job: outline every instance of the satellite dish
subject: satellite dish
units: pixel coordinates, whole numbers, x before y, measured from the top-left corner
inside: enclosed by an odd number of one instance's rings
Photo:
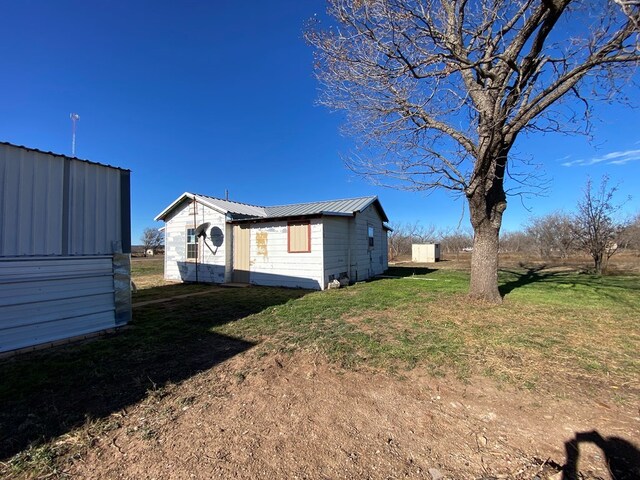
[[[210,225],[209,221],[201,224],[196,228],[195,233],[196,237],[204,237],[206,240],[207,235],[206,231],[209,227]]]
[[[212,242],[215,247],[219,247],[223,244],[224,238],[224,234],[220,228],[216,226],[215,226],[211,228],[210,233],[210,237]]]

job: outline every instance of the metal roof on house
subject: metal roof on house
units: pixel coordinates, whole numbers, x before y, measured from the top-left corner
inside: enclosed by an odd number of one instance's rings
[[[254,218],[260,218],[266,216],[265,207],[258,206],[227,200],[217,198],[188,192],[185,192],[173,202],[169,206],[156,216],[154,220],[164,220],[170,212],[186,199],[194,200],[232,218],[245,218],[249,217]]]
[[[247,204],[193,193],[185,192],[154,219],[163,221],[173,209],[185,199],[195,200],[238,221],[245,220],[257,220],[321,215],[340,216],[351,216],[363,210],[372,204],[376,206],[384,222],[389,221],[377,197],[373,196],[315,202],[284,205],[267,207]]]
[[[364,197],[335,200],[305,203],[266,207],[266,218],[278,218],[298,216],[319,215],[338,215],[336,216],[352,215],[363,210],[373,203],[378,201],[378,206],[384,221],[388,221],[376,196]]]
[[[196,200],[209,205],[222,212],[233,216],[266,217],[265,207],[257,206],[234,201],[221,199],[204,195],[194,194]]]

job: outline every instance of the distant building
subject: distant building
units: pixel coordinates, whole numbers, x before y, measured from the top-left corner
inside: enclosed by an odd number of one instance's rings
[[[164,264],[165,278],[190,282],[224,283],[230,282],[315,289],[325,289],[332,280],[355,281],[364,280],[381,273],[387,269],[387,217],[377,196],[268,207],[252,205],[185,192],[154,219],[165,221],[165,251]]]
[[[87,335],[126,324],[131,317],[130,272],[130,171],[119,168],[0,142],[0,301],[0,353]]]

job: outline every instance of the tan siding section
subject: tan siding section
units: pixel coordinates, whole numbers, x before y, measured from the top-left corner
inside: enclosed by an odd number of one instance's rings
[[[243,225],[234,225],[233,230],[233,282],[249,283],[250,279],[250,242],[251,238],[249,226]]]

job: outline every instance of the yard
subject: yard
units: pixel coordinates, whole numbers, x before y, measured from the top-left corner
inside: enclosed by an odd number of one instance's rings
[[[162,259],[134,259],[133,271],[138,291],[134,295],[134,322],[128,329],[89,342],[0,360],[0,475],[9,478],[422,478],[560,478],[563,465],[566,478],[640,478],[640,422],[638,404],[640,389],[640,278],[636,275],[592,276],[568,267],[527,264],[502,265],[500,281],[505,303],[498,307],[472,302],[465,296],[469,276],[459,263],[393,267],[385,279],[324,292],[256,287],[235,289],[200,285],[168,285],[161,279]],[[182,296],[160,304],[141,302]]]

